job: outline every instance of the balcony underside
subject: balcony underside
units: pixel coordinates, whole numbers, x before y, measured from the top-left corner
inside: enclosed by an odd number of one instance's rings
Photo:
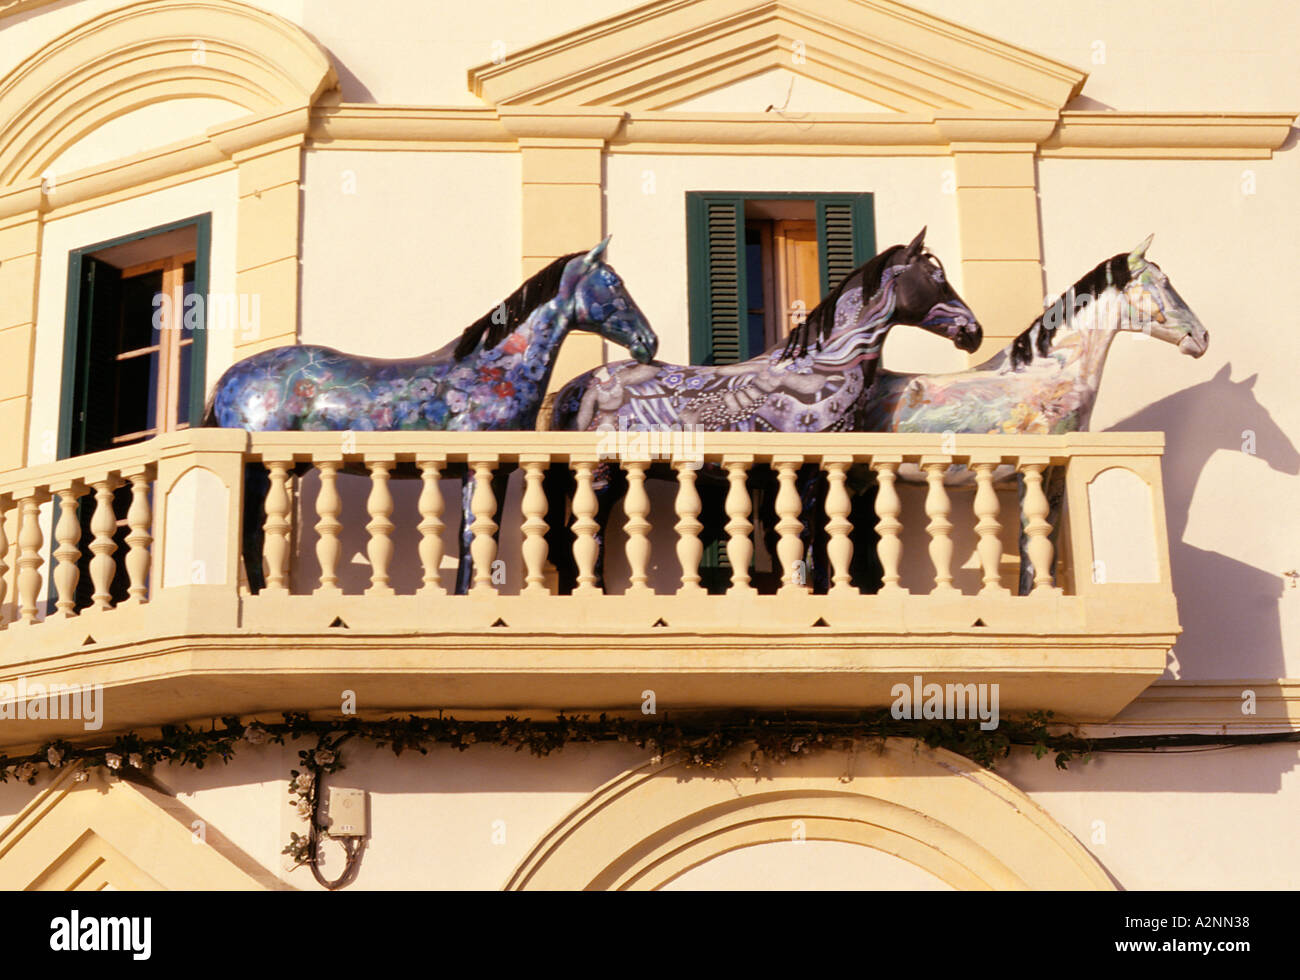
[[[653,689],[660,715],[715,710],[841,710],[889,706],[892,686],[921,674],[926,683],[998,683],[1001,714],[1049,709],[1065,720],[1098,721],[1111,719],[1162,673],[1177,630],[1173,604],[1109,597],[857,596],[845,599],[806,595],[739,598],[671,595],[628,597],[233,596],[216,586],[169,589],[158,602],[6,629],[0,684],[103,684],[103,734],[226,715],[340,710],[343,690],[355,691],[358,711],[548,714],[557,711],[639,713],[644,691]],[[10,719],[0,729],[5,749],[87,735],[81,720]]]

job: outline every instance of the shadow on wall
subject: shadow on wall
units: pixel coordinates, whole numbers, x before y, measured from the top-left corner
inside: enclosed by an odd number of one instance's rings
[[[1285,677],[1279,605],[1285,583],[1283,577],[1221,554],[1197,548],[1184,540],[1192,499],[1204,467],[1215,450],[1243,451],[1244,432],[1253,431],[1256,455],[1278,473],[1300,474],[1300,453],[1254,394],[1255,375],[1238,382],[1232,381],[1230,363],[1209,380],[1161,399],[1111,426],[1110,431],[1165,431],[1167,439],[1163,468],[1172,578],[1183,632],[1174,648],[1184,679]],[[1233,512],[1244,513],[1251,509],[1248,484],[1238,484]]]

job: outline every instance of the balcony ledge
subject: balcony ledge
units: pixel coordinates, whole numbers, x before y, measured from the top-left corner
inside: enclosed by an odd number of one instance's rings
[[[106,734],[221,716],[340,710],[345,689],[365,714],[444,711],[460,714],[640,713],[644,690],[654,690],[659,715],[720,711],[842,711],[887,707],[898,683],[997,684],[1000,714],[1050,709],[1063,721],[1108,722],[1162,674],[1179,627],[1168,562],[1158,434],[1078,433],[1066,436],[971,436],[950,447],[939,434],[697,434],[696,445],[666,447],[678,485],[673,500],[637,504],[639,538],[624,530],[629,579],[651,586],[619,594],[552,595],[546,586],[545,501],[538,482],[549,465],[564,464],[587,489],[572,498],[578,581],[595,581],[593,465],[608,451],[604,433],[268,433],[201,428],[8,474],[0,482],[0,603],[13,596],[0,632],[0,684],[103,685]],[[694,467],[702,461],[729,470],[727,547],[753,556],[756,539],[741,490],[749,466],[767,466],[780,477],[776,553],[784,585],[776,595],[707,595],[695,582],[703,547]],[[484,571],[470,596],[443,595],[444,530],[454,531],[461,496],[439,485],[468,464],[480,475],[500,465],[522,469],[519,501],[499,510],[501,549],[510,556],[511,587],[499,595]],[[830,563],[843,591],[819,596],[797,586],[801,508],[793,483],[802,464],[817,465],[834,478],[825,503]],[[871,466],[885,481],[876,503],[879,559],[889,585],[870,595],[845,586],[851,553],[845,473],[852,466]],[[265,566],[270,587],[253,596],[239,580],[244,483],[250,464],[268,468]],[[473,497],[470,553],[480,571],[494,566],[497,503],[489,479],[480,481]],[[81,720],[7,719],[0,726],[0,750],[86,735]],[[1037,567],[1056,569],[1025,597],[1009,595],[1001,560],[1021,527]],[[89,579],[106,607],[73,612],[82,550],[78,507],[94,499]],[[1052,549],[1042,473],[1063,466],[1065,491],[1059,554]],[[400,580],[412,588],[412,544],[424,586],[417,595],[391,595],[388,573],[397,544],[409,550]],[[915,465],[929,476],[922,507],[909,510],[890,487]],[[944,485],[952,465],[974,472],[983,489],[956,509]],[[998,504],[993,473],[1004,466],[1026,474],[1024,502]],[[423,475],[419,499],[399,507],[387,484],[394,469]],[[355,553],[365,530],[369,588],[339,568],[342,555]],[[352,484],[344,507],[332,475],[343,467],[370,473]],[[128,572],[129,598],[107,601],[119,568]],[[318,490],[313,498],[293,472],[315,467]],[[975,564],[952,569],[960,535]],[[117,486],[129,489],[129,511],[115,503]],[[106,529],[124,526],[130,533],[115,545]],[[615,457],[627,468],[647,459]]]
[[[644,691],[653,689],[660,714],[745,709],[823,711],[888,707],[893,685],[921,675],[926,683],[997,683],[1001,714],[1048,709],[1066,721],[1109,721],[1161,675],[1178,630],[1172,599],[1160,610],[1141,600],[1050,595],[1031,599],[966,596],[755,597],[553,597],[233,597],[214,586],[168,589],[158,602],[5,630],[0,684],[103,685],[104,734],[227,715],[277,715],[283,711],[339,711],[343,690],[352,690],[365,712],[432,712],[546,715],[555,711],[638,713]],[[8,750],[87,734],[80,719],[9,719],[0,728],[0,748]],[[439,621],[455,627],[430,630]]]

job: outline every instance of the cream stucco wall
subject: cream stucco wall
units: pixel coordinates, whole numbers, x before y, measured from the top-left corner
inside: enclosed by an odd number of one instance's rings
[[[1291,747],[1276,746],[1178,755],[1104,755],[1060,773],[1050,761],[1019,750],[997,770],[1070,832],[1120,887],[1130,890],[1294,889],[1300,886],[1300,845],[1292,832],[1300,787]],[[380,889],[499,889],[543,835],[608,780],[646,760],[648,754],[626,746],[570,747],[543,760],[489,746],[475,746],[461,753],[440,746],[424,757],[354,745],[346,750],[346,767],[328,785],[366,789],[369,797],[370,833],[354,887]],[[305,826],[288,805],[287,772],[297,764],[297,745],[245,748],[232,764],[200,770],[159,767],[157,777],[186,806],[292,888],[318,889],[307,869],[289,870],[281,851],[291,833]],[[678,880],[677,887],[758,888],[764,887],[919,888],[948,887],[919,868],[882,853],[855,859],[849,845],[808,842],[805,849],[774,854],[783,844],[743,848],[699,866]],[[10,783],[0,786],[0,819],[8,820],[30,797],[32,789]],[[327,844],[322,873],[331,878],[341,872],[337,847]]]
[[[517,153],[319,151],[305,155],[304,188],[301,342],[322,344],[381,357],[410,357],[439,348],[513,291],[524,277],[520,264],[520,161]]]
[[[958,0],[909,0],[909,4],[1086,70],[1090,74],[1084,92],[1086,106],[1097,103],[1117,109],[1179,111],[1263,109],[1292,104],[1296,89],[1295,40],[1300,34],[1300,10],[1295,5],[1266,0],[1227,4],[1170,4],[1155,0],[1110,0],[1078,5],[1053,5],[1049,11],[1034,0],[983,0],[978,5]]]

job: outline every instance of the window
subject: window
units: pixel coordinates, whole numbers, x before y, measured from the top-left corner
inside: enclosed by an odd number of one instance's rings
[[[59,454],[63,458],[137,442],[161,433],[186,428],[200,416],[204,392],[204,355],[206,351],[202,298],[207,292],[208,216],[202,217],[78,250],[70,254],[68,307]]]
[[[206,322],[203,313],[206,299],[210,219],[205,215],[70,252],[59,442],[59,459],[128,445],[165,432],[186,428],[200,419],[205,391]],[[82,530],[76,608],[88,607],[93,588],[89,575],[90,521],[95,505],[92,493],[81,498],[79,514]],[[130,489],[122,486],[115,494],[114,507],[118,520],[116,557],[125,553]],[[115,602],[126,598],[128,581],[124,562],[119,561],[111,590]]]
[[[688,247],[691,357],[692,363],[723,364],[751,358],[777,343],[843,276],[875,255],[874,214],[871,193],[806,195],[774,193],[741,195],[706,192],[687,193]]]
[[[739,194],[687,192],[690,347],[692,364],[725,364],[748,359],[777,344],[847,274],[876,254],[872,194]],[[705,549],[700,565],[702,585],[712,593],[724,592],[730,581],[730,568],[723,541],[716,540]],[[751,579],[760,590],[773,591],[778,573],[762,540],[755,549]]]

